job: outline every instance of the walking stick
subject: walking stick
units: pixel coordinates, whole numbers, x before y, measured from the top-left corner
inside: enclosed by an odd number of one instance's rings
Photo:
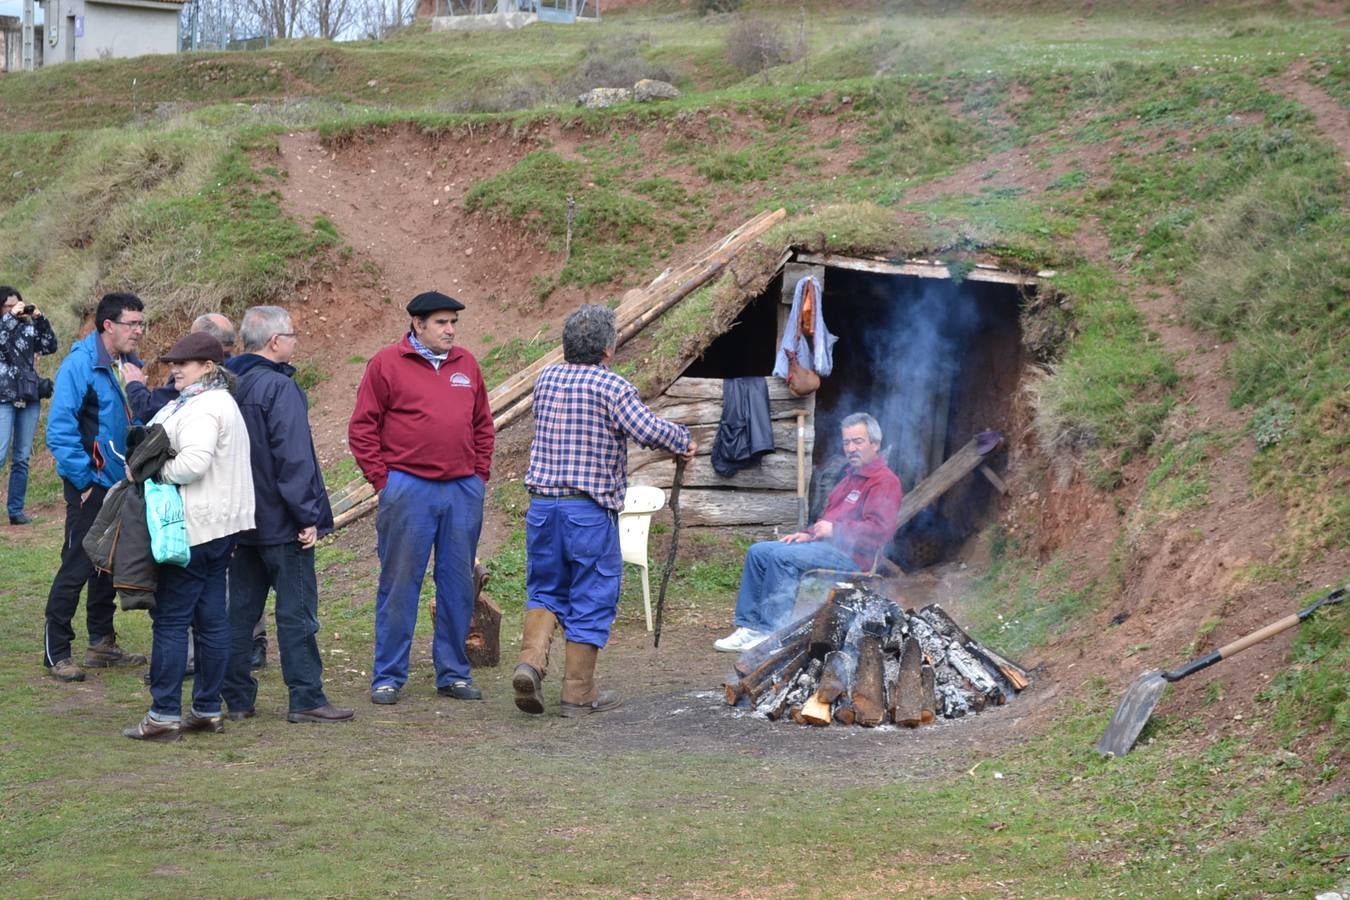
[[[662,575],[659,591],[654,627],[654,647],[659,647],[662,628],[662,619],[667,587],[675,563],[678,547],[678,540],[681,523],[679,505],[679,499],[686,463],[684,457],[675,457],[675,470],[670,502],[673,518],[673,523],[669,553]]]

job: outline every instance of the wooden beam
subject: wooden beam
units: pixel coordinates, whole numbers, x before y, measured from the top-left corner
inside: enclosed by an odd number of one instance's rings
[[[982,463],[987,453],[981,454],[977,449],[978,437],[972,439],[910,492],[904,496],[896,527],[897,531],[944,494],[954,485]]]
[[[951,273],[947,264],[925,260],[910,260],[900,263],[877,259],[850,257],[833,254],[821,254],[799,253],[796,258],[799,262],[884,275],[892,275],[951,280]],[[1033,286],[1037,284],[1037,277],[1050,277],[1053,272],[1039,273],[1035,277],[978,265],[965,273],[964,280],[1020,286]]]

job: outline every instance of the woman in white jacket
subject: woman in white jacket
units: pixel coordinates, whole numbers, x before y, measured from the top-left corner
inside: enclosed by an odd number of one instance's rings
[[[142,721],[122,733],[136,740],[175,741],[183,731],[222,732],[221,690],[229,647],[226,576],[238,532],[254,528],[254,501],[248,431],[232,395],[234,376],[222,367],[224,353],[221,344],[209,334],[193,333],[179,340],[160,360],[168,363],[179,395],[156,414],[150,424],[163,424],[174,452],[155,480],[180,485],[191,557],[188,566],[162,565],[154,610],[150,613],[153,624],[153,647],[150,671],[151,708]],[[191,707],[184,716],[180,699],[186,663],[189,624],[195,629],[197,652]]]

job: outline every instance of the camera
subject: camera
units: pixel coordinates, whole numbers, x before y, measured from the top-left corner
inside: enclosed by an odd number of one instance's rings
[[[25,304],[19,315],[27,317],[32,316],[36,308],[34,304]]]

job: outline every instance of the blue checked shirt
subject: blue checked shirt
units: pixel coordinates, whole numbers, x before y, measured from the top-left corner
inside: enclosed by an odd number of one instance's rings
[[[601,365],[577,365],[564,363],[547,366],[539,376],[533,392],[535,431],[525,483],[530,492],[546,496],[589,495],[601,506],[618,512],[623,507],[627,477],[627,437],[644,447],[684,454],[693,440],[686,426],[658,417],[642,402],[634,385]]]

